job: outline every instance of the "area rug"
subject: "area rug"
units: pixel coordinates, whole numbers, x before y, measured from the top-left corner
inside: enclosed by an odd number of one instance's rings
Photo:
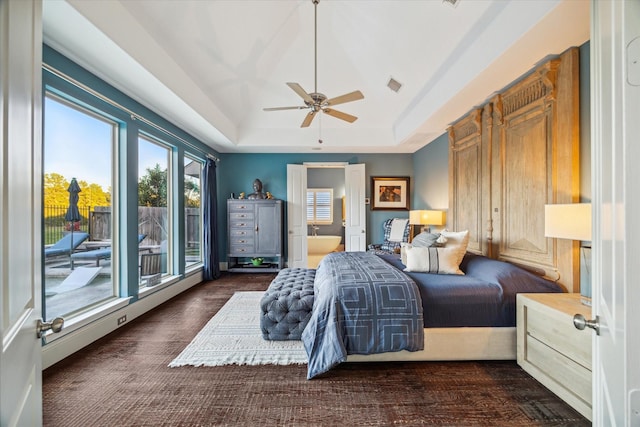
[[[263,340],[260,328],[260,300],[264,292],[236,292],[214,316],[196,336],[188,346],[170,363],[168,367],[193,366],[255,365],[276,365],[307,364],[307,356],[301,341],[275,341]]]

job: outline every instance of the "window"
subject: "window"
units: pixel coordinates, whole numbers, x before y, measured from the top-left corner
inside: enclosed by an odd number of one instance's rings
[[[171,149],[161,142],[144,135],[140,135],[138,141],[138,220],[140,275],[140,286],[154,285],[158,283],[161,276],[171,272],[170,258],[171,238],[171,186],[167,184],[171,182],[170,165],[170,157]]]
[[[112,214],[112,185],[113,153],[118,127],[117,123],[95,112],[63,99],[47,91],[44,102],[44,194],[43,203],[44,275],[43,280],[45,296],[43,309],[46,320],[79,313],[99,303],[117,297],[116,277],[113,273],[113,262],[111,249],[112,233],[116,226]],[[78,212],[77,220],[70,220],[70,185],[74,178],[79,190],[77,201]]]
[[[203,163],[189,156],[184,156],[184,198],[185,220],[185,266],[189,267],[202,262],[201,246],[202,238],[201,225],[202,221],[201,190],[201,180]]]
[[[213,153],[208,147],[53,50],[43,45],[43,90],[45,97],[43,108],[43,162],[44,166],[43,237],[43,312],[47,320],[62,316],[71,324],[94,318],[180,281],[202,268],[202,223],[200,189],[204,160]],[[65,221],[70,199],[69,187],[74,177],[80,189],[78,196],[78,220]],[[67,249],[70,233],[84,240]],[[174,172],[183,167],[185,172],[179,176]]]
[[[315,224],[333,224],[333,189],[323,189],[319,188],[317,189],[307,189],[307,222]]]

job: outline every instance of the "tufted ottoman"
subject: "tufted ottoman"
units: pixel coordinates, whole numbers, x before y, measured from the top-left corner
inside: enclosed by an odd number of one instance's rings
[[[314,282],[316,270],[304,268],[285,268],[279,272],[266,291],[260,302],[261,309],[260,324],[263,338],[267,340],[300,340],[302,333],[310,318],[313,306],[314,294]]]

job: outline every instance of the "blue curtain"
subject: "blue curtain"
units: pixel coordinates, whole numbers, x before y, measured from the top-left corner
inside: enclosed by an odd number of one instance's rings
[[[203,250],[204,262],[204,280],[213,280],[220,277],[219,259],[220,255],[218,251],[217,218],[217,188],[216,165],[215,160],[208,158],[205,165],[203,172],[202,200],[203,204],[203,222],[204,246]]]

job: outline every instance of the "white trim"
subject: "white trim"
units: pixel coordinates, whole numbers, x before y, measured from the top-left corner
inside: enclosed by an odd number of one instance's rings
[[[303,162],[302,165],[308,168],[343,168],[350,164],[347,162]]]

